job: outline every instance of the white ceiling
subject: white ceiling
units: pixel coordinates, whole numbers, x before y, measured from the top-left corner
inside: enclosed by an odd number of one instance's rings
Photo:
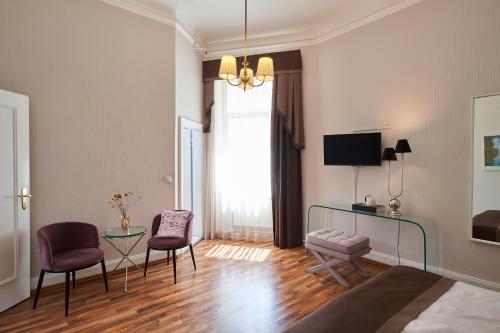
[[[401,9],[421,0],[248,0],[248,18],[249,42],[250,46],[258,46],[275,43],[287,43],[321,38],[324,35],[337,31],[383,12],[393,12],[392,8]],[[243,33],[244,11],[244,0],[133,0],[143,6],[175,20],[192,36],[198,45],[212,51],[233,49],[240,47]]]

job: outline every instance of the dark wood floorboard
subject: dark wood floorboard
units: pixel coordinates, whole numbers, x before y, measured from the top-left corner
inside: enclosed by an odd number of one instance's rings
[[[108,275],[110,291],[106,294],[102,278],[98,276],[77,280],[77,288],[70,291],[70,313],[68,317],[64,317],[64,288],[62,284],[42,289],[37,309],[32,311],[32,298],[0,314],[0,332],[279,332],[341,293],[346,291],[325,272],[315,275],[304,271],[317,263],[313,256],[307,256],[303,248],[281,250],[268,243],[254,243],[239,241],[210,240],[201,242],[194,248],[198,270],[194,272],[189,252],[178,257],[178,282],[174,286],[172,260],[168,267],[165,260],[150,263],[147,278],[136,269],[129,270],[128,293],[123,292],[124,272],[118,271]],[[349,265],[341,264],[338,270],[351,285],[355,286],[367,280],[351,271]],[[360,265],[372,276],[386,269],[385,265],[363,260]]]

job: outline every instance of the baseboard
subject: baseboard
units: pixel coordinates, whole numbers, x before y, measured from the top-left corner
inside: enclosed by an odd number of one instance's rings
[[[46,273],[44,277],[43,283],[43,287],[66,282],[65,281],[65,275],[61,273]],[[76,278],[78,279],[95,275],[102,275],[101,265],[96,265],[94,266],[77,272]],[[151,250],[150,255],[150,262],[161,259],[166,259],[166,251],[159,251]],[[146,254],[145,252],[133,255],[129,257],[137,264],[142,264],[145,262]],[[122,258],[113,259],[106,262],[106,267],[109,274]],[[38,281],[38,276],[33,276],[30,280],[30,285],[32,290],[36,288]],[[188,251],[188,247],[175,251],[180,254]],[[136,268],[129,265],[129,269],[136,270]],[[123,264],[119,267],[122,268]]]
[[[365,258],[392,266],[397,265],[399,262],[398,257],[379,252],[372,250],[369,254],[362,256]],[[423,269],[424,267],[423,263],[401,258],[401,265],[403,265]],[[439,273],[439,268],[432,266],[427,268],[428,270],[435,273]]]
[[[497,283],[472,276],[433,266],[428,267],[429,272],[430,271],[444,276],[449,278],[467,283],[488,289],[500,291],[500,283]],[[371,251],[370,253],[364,256],[365,258],[393,266],[398,264],[398,258],[394,256],[374,251]],[[406,266],[415,267],[421,269],[423,268],[423,263],[409,260],[401,258],[401,264]]]

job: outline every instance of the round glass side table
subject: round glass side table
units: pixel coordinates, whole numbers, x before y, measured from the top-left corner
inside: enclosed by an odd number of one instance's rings
[[[147,232],[147,228],[140,226],[132,226],[127,229],[123,229],[120,227],[116,228],[106,229],[102,237],[115,249],[122,255],[122,258],[113,270],[114,272],[124,261],[125,267],[125,282],[124,291],[127,292],[128,266],[129,261],[133,265],[142,272],[142,269],[128,256],[131,252]],[[125,239],[125,247],[124,251],[118,248],[112,241],[114,239]],[[129,247],[129,239],[133,238],[138,237],[131,247]]]

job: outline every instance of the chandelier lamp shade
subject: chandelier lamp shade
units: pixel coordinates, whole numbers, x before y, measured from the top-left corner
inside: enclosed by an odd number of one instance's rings
[[[235,57],[230,55],[224,55],[221,60],[220,64],[219,73],[220,78],[227,81],[230,85],[239,87],[245,91],[254,87],[261,86],[264,82],[269,81],[274,79],[274,67],[272,58],[268,57],[261,57],[258,62],[257,71],[254,76],[254,72],[247,60],[247,50],[248,46],[247,37],[247,0],[245,0],[245,13],[244,36],[244,56],[242,66],[243,66],[240,70],[239,77],[237,71],[237,62]],[[254,80],[254,77],[259,82],[257,84]]]

